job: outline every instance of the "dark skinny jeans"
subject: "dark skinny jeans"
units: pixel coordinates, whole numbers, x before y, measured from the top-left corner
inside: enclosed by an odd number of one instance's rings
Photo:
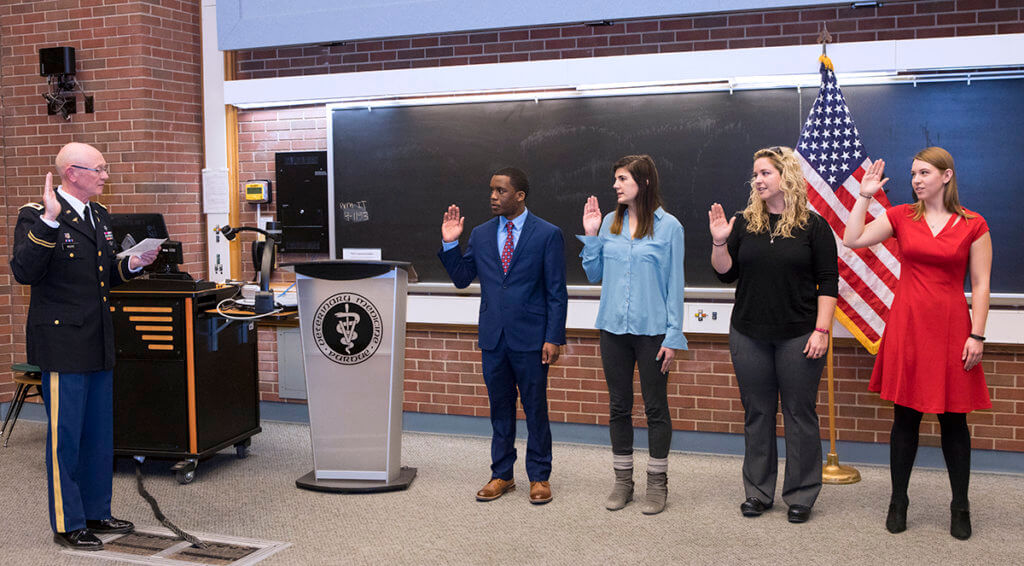
[[[633,429],[632,416],[634,395],[633,384],[634,367],[638,369],[648,428],[649,450],[651,458],[666,458],[671,444],[672,428],[667,396],[668,373],[661,373],[661,361],[656,359],[665,335],[648,336],[627,334],[618,335],[602,330],[600,336],[601,357],[609,393],[610,416],[609,427],[613,454],[625,455],[633,452]]]

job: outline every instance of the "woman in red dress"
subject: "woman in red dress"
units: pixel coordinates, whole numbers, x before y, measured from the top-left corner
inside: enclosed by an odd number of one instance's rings
[[[865,216],[875,193],[889,180],[882,178],[884,160],[874,161],[862,179],[860,194],[852,210],[842,242],[853,249],[869,246],[894,236],[901,255],[901,273],[868,389],[894,403],[894,419],[890,442],[892,493],[885,527],[894,534],[905,530],[908,502],[907,488],[918,444],[919,426],[923,413],[936,413],[941,427],[941,443],[952,490],[950,533],[959,540],[971,537],[968,495],[971,446],[966,414],[972,410],[992,407],[981,364],[985,328],[989,305],[992,244],[985,219],[959,205],[953,158],[945,149],[929,146],[914,157],[911,175],[915,203],[891,207],[865,226]],[[963,280],[969,270],[973,304],[969,313],[963,289]]]

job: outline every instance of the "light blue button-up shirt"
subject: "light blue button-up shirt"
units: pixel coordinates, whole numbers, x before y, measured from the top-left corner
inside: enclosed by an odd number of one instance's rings
[[[508,219],[502,215],[499,220],[497,234],[497,248],[498,256],[501,256],[507,236],[507,231],[506,227]],[[517,245],[528,213],[528,209],[524,209],[523,213],[512,220],[513,224],[513,250]],[[459,245],[458,240],[451,242],[442,242],[442,247],[443,251],[447,251]]]
[[[598,236],[576,236],[585,245],[580,255],[584,271],[591,283],[602,282],[601,299],[595,327],[615,334],[654,335],[665,334],[662,347],[677,349],[687,349],[687,341],[682,332],[684,285],[684,235],[682,226],[676,218],[659,207],[655,212],[654,236],[631,240],[628,212],[624,213],[622,232],[616,236],[609,231],[614,218],[614,211],[604,217]]]

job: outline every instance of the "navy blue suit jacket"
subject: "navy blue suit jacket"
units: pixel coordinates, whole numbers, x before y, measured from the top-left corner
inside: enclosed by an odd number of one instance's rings
[[[109,305],[110,288],[136,276],[128,270],[129,258],[116,259],[110,216],[105,207],[97,202],[88,203],[96,228],[88,226],[67,201],[57,194],[62,210],[57,219],[60,227],[52,228],[41,219],[45,209],[43,204],[30,203],[21,207],[15,229],[14,249],[10,259],[10,268],[17,282],[31,286],[31,296],[26,329],[26,351],[28,362],[39,366],[45,371],[80,373],[113,369],[115,360],[114,331]]]
[[[530,213],[526,218],[507,273],[503,273],[497,246],[497,241],[500,217],[495,217],[473,229],[464,255],[458,246],[447,251],[441,250],[438,255],[456,287],[465,288],[479,277],[481,288],[478,338],[480,348],[487,350],[496,348],[503,331],[509,348],[515,351],[540,351],[545,342],[560,345],[565,344],[565,330],[567,303],[566,274],[563,236],[559,228]]]

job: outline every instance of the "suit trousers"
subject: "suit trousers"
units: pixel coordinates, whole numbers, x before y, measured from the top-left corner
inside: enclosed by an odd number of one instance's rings
[[[516,351],[509,349],[503,331],[496,348],[482,351],[482,368],[490,405],[490,417],[493,430],[491,448],[492,466],[492,477],[510,481],[513,477],[513,468],[517,455],[515,447],[516,430],[517,390],[522,402],[528,431],[526,465],[529,481],[547,481],[550,475],[552,456],[552,439],[550,429],[546,394],[548,366],[541,362],[541,351]]]
[[[42,371],[42,393],[48,417],[48,429],[46,447],[46,460],[50,525],[54,532],[62,533],[84,528],[86,519],[99,520],[110,518],[113,468],[112,399],[112,369],[82,373]]]
[[[811,332],[789,339],[761,340],[746,336],[730,327],[730,351],[745,413],[745,450],[743,468],[743,480],[746,498],[754,497],[765,503],[773,503],[778,469],[776,434],[776,419],[780,398],[783,415],[786,457],[782,496],[787,505],[813,506],[822,486],[822,452],[818,417],[816,411],[818,388],[826,358],[808,359],[803,351]]]

